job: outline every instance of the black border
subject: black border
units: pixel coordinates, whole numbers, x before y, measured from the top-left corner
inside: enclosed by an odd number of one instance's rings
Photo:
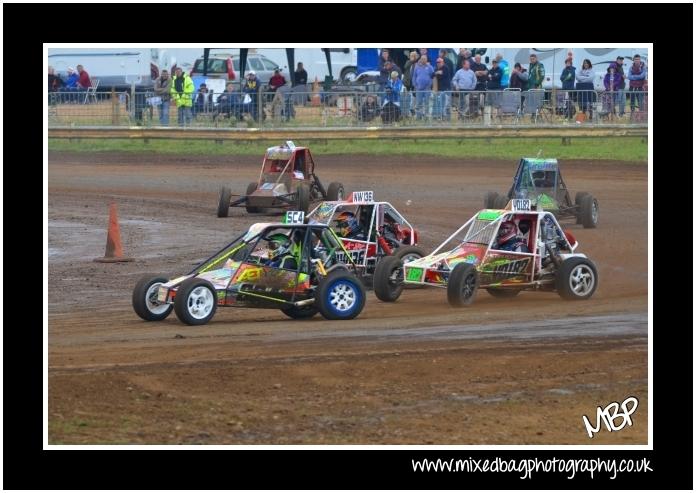
[[[681,98],[686,109],[684,122],[658,108],[655,118],[655,140],[662,131],[670,133],[658,141],[673,144],[680,129],[688,131],[685,142],[691,142],[691,106],[689,102],[692,62],[688,33],[692,33],[693,5],[610,4],[516,5],[395,4],[391,5],[357,4],[257,4],[162,4],[4,4],[5,104],[5,193],[5,293],[25,282],[24,291],[38,302],[40,272],[29,274],[27,268],[39,269],[39,262],[21,260],[43,258],[40,229],[23,226],[27,220],[43,217],[37,189],[41,170],[43,139],[37,114],[42,114],[43,99],[10,92],[14,82],[20,82],[20,90],[43,94],[43,42],[199,42],[233,43],[278,42],[280,46],[323,39],[349,43],[359,36],[363,42],[396,42],[400,39],[422,39],[425,45],[460,37],[491,42],[574,42],[580,39],[611,42],[655,42],[656,55],[651,67],[653,81],[663,71],[671,78],[669,63],[682,68]],[[613,489],[692,488],[692,399],[668,394],[668,384],[676,382],[682,390],[692,388],[692,330],[661,323],[654,326],[654,451],[507,451],[313,450],[291,451],[228,450],[42,451],[42,322],[37,308],[18,317],[9,309],[13,295],[4,295],[4,487],[15,489],[241,489],[333,489],[405,489],[594,488]],[[412,473],[411,459],[488,458],[497,456],[520,459],[529,457],[616,458],[648,457],[654,473],[621,475],[613,481],[607,478],[566,480],[562,475],[538,474],[531,480],[519,480],[515,474]],[[684,162],[683,141],[677,145],[652,146],[660,155],[655,165],[675,154],[673,162]],[[655,313],[680,315],[672,299],[658,300],[661,293],[655,290]],[[655,183],[655,203],[676,206],[672,191],[662,197]],[[661,61],[661,49],[671,57],[677,45],[683,57]],[[340,18],[352,19],[340,30],[333,20]],[[658,91],[676,82],[669,80],[651,88]],[[660,278],[656,252],[655,279]],[[690,169],[688,157],[682,173]],[[692,286],[688,271],[682,274]]]

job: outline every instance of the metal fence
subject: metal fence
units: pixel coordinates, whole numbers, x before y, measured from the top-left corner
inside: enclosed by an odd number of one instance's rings
[[[77,91],[48,93],[48,126],[135,126],[254,127],[332,127],[445,125],[452,126],[528,125],[537,124],[560,126],[579,123],[592,125],[613,124],[647,124],[648,94],[644,91],[626,91],[506,90],[502,91],[404,92],[396,95],[379,90],[308,91],[306,86],[294,88],[283,87],[274,92],[265,92],[248,95],[238,90],[230,93],[198,93],[193,95],[190,106],[178,108],[173,100],[164,100],[150,92],[104,92]]]

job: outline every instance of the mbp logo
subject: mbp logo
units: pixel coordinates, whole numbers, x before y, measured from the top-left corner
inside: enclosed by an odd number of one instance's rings
[[[583,421],[590,438],[601,430],[602,421],[609,431],[619,431],[627,425],[632,427],[631,415],[636,411],[639,402],[637,398],[630,396],[620,404],[617,402],[612,402],[603,409],[599,406],[597,407],[596,418],[596,427],[592,426],[587,416],[583,416]],[[620,426],[615,425],[617,418],[621,418]],[[623,411],[619,413],[619,407]]]

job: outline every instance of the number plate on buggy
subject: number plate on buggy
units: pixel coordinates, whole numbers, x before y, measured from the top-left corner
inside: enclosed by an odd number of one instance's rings
[[[422,278],[423,273],[423,269],[421,268],[407,268],[406,271],[406,279],[409,281],[420,282]]]
[[[512,202],[512,210],[515,211],[531,211],[531,201],[528,199],[513,199]]]

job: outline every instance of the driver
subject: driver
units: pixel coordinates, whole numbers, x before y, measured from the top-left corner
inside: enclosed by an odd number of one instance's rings
[[[503,221],[499,228],[497,240],[497,249],[514,252],[529,253],[529,249],[523,239],[518,236],[518,230],[514,221]]]
[[[272,234],[268,239],[268,266],[292,270],[296,270],[298,266],[297,260],[292,253],[292,243],[290,239],[287,235],[280,233]]]
[[[366,236],[363,230],[354,214],[350,212],[342,212],[336,216],[336,224],[337,232],[340,237],[359,240],[366,240]]]

